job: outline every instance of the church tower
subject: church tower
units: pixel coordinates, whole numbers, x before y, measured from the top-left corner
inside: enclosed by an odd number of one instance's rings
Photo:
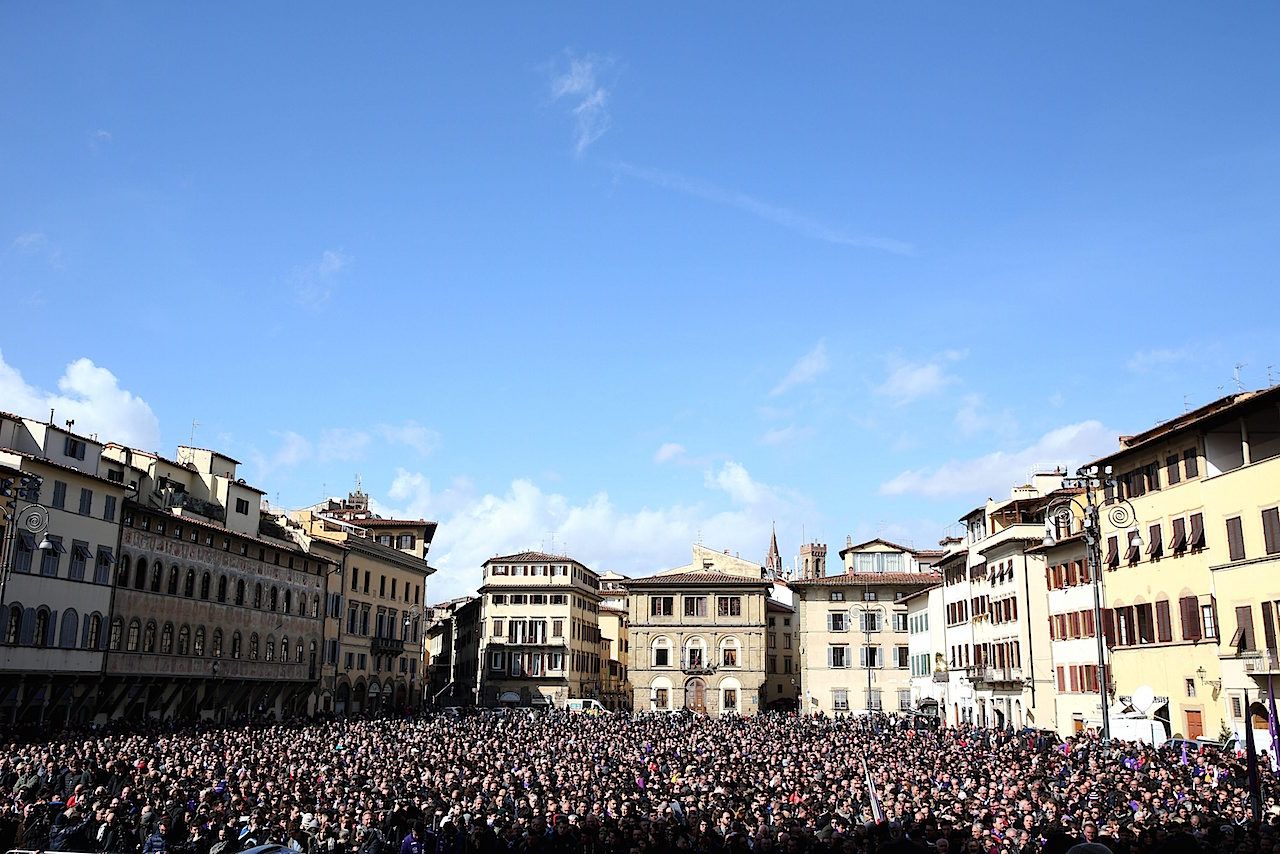
[[[770,578],[782,578],[782,555],[778,553],[778,525],[773,525],[773,535],[769,540],[769,556],[764,559],[764,567]]]
[[[811,580],[826,577],[826,567],[827,545],[815,542],[803,544],[800,548],[801,580]]]

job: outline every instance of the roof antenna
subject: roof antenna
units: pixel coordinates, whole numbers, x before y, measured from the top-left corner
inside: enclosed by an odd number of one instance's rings
[[[1267,381],[1268,389],[1274,385],[1273,378],[1273,365],[1267,365]]]
[[[1234,366],[1233,377],[1238,392],[1242,392],[1244,389],[1243,384],[1240,377],[1241,369],[1246,366],[1246,363],[1238,363]]]
[[[1184,414],[1189,413],[1191,408],[1189,398],[1189,394],[1184,393]]]
[[[199,423],[197,420],[193,419],[191,423],[191,429],[189,443],[192,446],[194,446],[196,432],[199,425]]]

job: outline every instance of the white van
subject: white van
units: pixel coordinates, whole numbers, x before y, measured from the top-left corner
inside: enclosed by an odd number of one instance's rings
[[[575,712],[589,714],[603,714],[607,711],[601,703],[597,700],[589,698],[569,698],[566,703],[566,710],[570,712]]]
[[[1158,720],[1137,716],[1113,715],[1110,720],[1110,734],[1113,739],[1143,743],[1158,748],[1168,740],[1163,724]],[[1088,720],[1086,726],[1100,730],[1101,726],[1099,720]]]

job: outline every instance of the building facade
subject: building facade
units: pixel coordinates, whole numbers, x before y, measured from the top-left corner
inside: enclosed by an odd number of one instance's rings
[[[554,706],[562,709],[570,698],[600,698],[604,687],[604,646],[600,626],[600,579],[594,571],[570,557],[539,552],[525,552],[492,558],[484,564],[480,611],[481,632],[479,637],[476,697],[481,706]]]
[[[907,609],[908,647],[912,707],[915,712],[941,719],[947,706],[947,686],[948,680],[944,619],[945,613],[942,586],[936,584],[907,595],[901,601]]]
[[[757,714],[765,701],[767,601],[770,585],[763,566],[695,544],[692,563],[651,576],[627,580],[631,638],[631,679],[634,709],[664,712],[683,710],[714,716]]]
[[[799,636],[798,618],[794,607],[771,596],[766,599],[766,649],[765,662],[764,709],[772,711],[795,711],[799,708],[800,674],[796,665]]]

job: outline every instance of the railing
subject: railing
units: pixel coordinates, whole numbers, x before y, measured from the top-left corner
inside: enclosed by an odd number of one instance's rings
[[[1246,650],[1240,656],[1245,671],[1251,673],[1280,673],[1280,650],[1274,649]]]
[[[405,649],[405,641],[401,639],[392,637],[373,637],[371,640],[371,650],[374,655],[399,655],[404,653]]]
[[[225,523],[225,509],[219,504],[201,499],[184,492],[168,490],[155,492],[159,502],[163,507],[171,509],[181,509],[203,517],[207,519],[221,523]]]
[[[932,680],[935,682],[944,683],[949,681],[949,672],[945,670],[935,670],[932,675]]]
[[[969,679],[976,683],[999,684],[1023,683],[1024,679],[1020,668],[1000,667],[985,665],[978,665],[967,668]]]
[[[689,664],[682,661],[681,666],[681,671],[687,675],[712,675],[716,672],[716,668],[707,663]]]

